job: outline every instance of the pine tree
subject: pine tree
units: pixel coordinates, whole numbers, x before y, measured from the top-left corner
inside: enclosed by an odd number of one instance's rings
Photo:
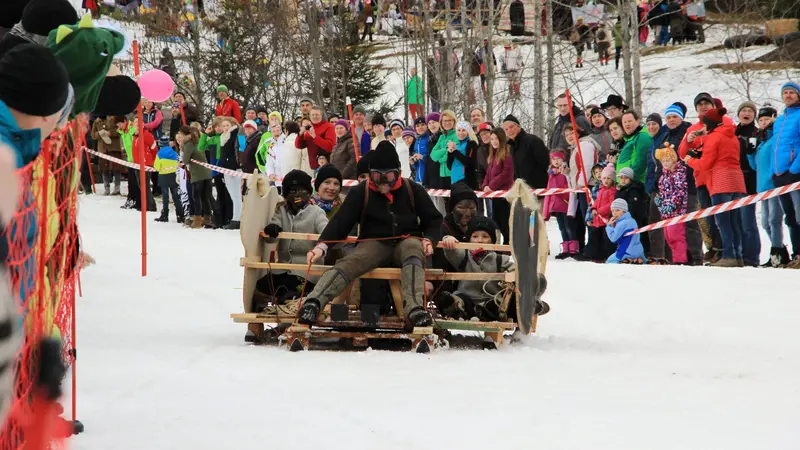
[[[368,47],[360,45],[346,45],[340,47],[340,51],[333,54],[323,65],[324,75],[324,86],[323,93],[326,109],[329,111],[345,113],[346,109],[345,99],[348,95],[351,99],[353,105],[370,105],[383,96],[384,92],[384,77],[380,74],[384,67],[372,59],[372,52]]]

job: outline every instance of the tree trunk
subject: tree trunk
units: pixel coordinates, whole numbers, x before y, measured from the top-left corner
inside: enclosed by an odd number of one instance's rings
[[[552,14],[553,16],[553,0],[546,0],[546,28],[547,38],[546,42],[547,46],[547,117],[554,117],[556,113],[554,104],[555,98],[554,64],[555,57],[554,48],[554,31]]]
[[[628,105],[632,105],[633,95],[633,82],[631,44],[632,39],[629,1],[625,0],[618,0],[618,9],[622,23],[621,29],[622,35],[623,69],[623,73],[625,88],[625,98]]]
[[[471,70],[465,75],[463,68],[467,62],[467,58],[475,57],[468,50],[473,47],[470,44],[472,34],[469,29],[465,26],[467,17],[466,10],[466,1],[462,0],[460,3],[460,20],[463,40],[462,53],[462,78],[464,90],[461,92],[468,93],[472,86],[472,81]],[[469,96],[467,94],[467,101],[462,102],[462,113],[464,117],[468,117],[470,105]],[[475,99],[477,103],[478,93],[475,91]],[[472,62],[470,58],[470,67]]]
[[[494,51],[493,37],[495,13],[493,0],[488,0],[489,6],[488,31],[488,47],[491,52],[488,63],[486,73],[486,83],[487,85],[485,98],[486,104],[486,114],[487,120],[491,120],[494,116],[494,102],[493,98],[494,92],[495,70],[494,59]]]
[[[546,126],[543,78],[543,70],[544,60],[542,51],[543,39],[541,31],[541,6],[537,0],[534,4],[534,103],[535,107],[534,114],[534,134],[544,139]]]
[[[639,20],[637,8],[635,3],[631,3],[631,9],[633,28],[633,40],[631,48],[633,72],[632,74],[633,80],[633,93],[631,103],[628,104],[637,111],[642,112],[642,89],[641,82],[640,61],[639,26]]]
[[[311,6],[311,2],[307,2],[307,20],[309,28],[309,33],[313,67],[313,75],[312,79],[313,95],[316,104],[321,105],[323,104],[322,80],[321,59],[319,44],[319,18],[317,5]]]

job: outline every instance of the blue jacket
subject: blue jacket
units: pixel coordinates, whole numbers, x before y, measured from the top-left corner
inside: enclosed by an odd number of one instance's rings
[[[27,249],[22,253],[28,255],[17,275],[27,274],[27,278],[19,280],[19,292],[13,293],[19,295],[19,303],[24,303],[27,299],[28,294],[33,290],[36,277],[36,267],[35,254],[32,250],[36,243],[38,227],[35,204],[35,200],[31,189],[22,194],[22,202],[18,207],[18,211],[27,211],[26,216],[12,224],[6,224],[8,228],[0,227],[0,241],[6,242],[16,242],[25,241]],[[0,141],[14,149],[17,160],[17,167],[21,168],[34,161],[39,154],[41,146],[41,133],[39,129],[25,130],[20,129],[10,111],[4,102],[0,101]],[[26,229],[21,229],[22,224],[27,224]]]
[[[644,250],[640,238],[641,234],[636,234],[629,236],[625,236],[625,234],[638,228],[637,222],[633,219],[629,212],[627,212],[622,216],[613,224],[606,225],[606,232],[610,241],[617,244],[617,250],[615,256],[620,260],[627,258],[635,259],[638,258],[645,258]]]
[[[424,134],[417,136],[413,148],[413,154],[419,154],[424,157],[420,160],[416,161],[413,168],[415,172],[415,181],[420,184],[423,184],[425,173],[425,160],[428,154],[428,143],[430,136],[429,132]]]
[[[370,152],[371,148],[371,137],[368,132],[363,132],[361,137],[360,148],[361,156],[363,156]]]
[[[774,133],[774,128],[767,129],[767,140],[761,143],[758,147],[755,153],[746,155],[750,165],[756,172],[756,182],[757,192],[763,192],[772,189],[776,187],[772,178],[774,172],[773,165],[776,137]]]
[[[788,171],[794,174],[800,174],[800,105],[793,105],[795,106],[785,108],[784,112],[775,120],[773,129],[776,136],[775,152],[774,157],[774,174],[779,175],[785,174]]]

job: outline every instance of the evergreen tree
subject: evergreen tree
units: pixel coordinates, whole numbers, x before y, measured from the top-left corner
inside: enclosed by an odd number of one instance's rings
[[[371,58],[372,52],[370,48],[360,45],[341,46],[339,52],[332,53],[330,58],[327,58],[323,66],[324,74],[324,86],[323,93],[326,109],[332,112],[346,113],[346,96],[350,97],[353,105],[370,105],[383,96],[384,92],[384,79],[381,74],[382,66]]]

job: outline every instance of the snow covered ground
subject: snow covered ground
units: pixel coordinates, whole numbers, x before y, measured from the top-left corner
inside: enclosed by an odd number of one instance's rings
[[[487,351],[446,350],[427,355],[370,351],[362,353],[290,352],[280,348],[248,346],[242,342],[245,326],[232,323],[227,314],[241,311],[242,253],[237,231],[186,230],[175,223],[153,223],[154,213],[149,213],[149,276],[140,278],[139,213],[119,209],[120,198],[90,196],[81,198],[80,221],[85,248],[98,262],[82,274],[83,298],[78,301],[78,414],[88,431],[72,440],[72,449],[232,449],[261,445],[269,448],[392,449],[669,449],[795,449],[800,438],[800,359],[796,319],[800,313],[798,272],[789,270],[614,266],[551,260],[548,265],[550,314],[541,319],[539,334],[518,345]],[[550,230],[554,248],[558,243],[557,229]]]

